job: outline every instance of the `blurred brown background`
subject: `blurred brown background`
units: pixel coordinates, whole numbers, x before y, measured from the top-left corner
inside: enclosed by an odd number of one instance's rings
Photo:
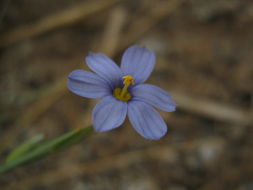
[[[38,134],[43,134],[48,139],[53,139],[71,130],[91,124],[91,111],[97,100],[81,98],[69,92],[66,87],[67,75],[74,69],[88,69],[84,60],[89,51],[105,53],[119,63],[124,49],[133,44],[145,45],[157,53],[157,63],[154,71],[148,82],[159,86],[170,92],[178,106],[177,112],[171,113],[161,112],[169,128],[168,134],[162,139],[158,141],[145,140],[134,131],[128,122],[118,129],[108,132],[96,134],[79,144],[67,150],[14,170],[0,176],[0,190],[169,190],[253,190],[253,154],[252,150],[253,140],[252,122],[253,44],[253,2],[249,0],[118,0],[3,0],[0,4],[0,48],[1,96],[0,135],[0,161],[3,162],[7,154],[20,143]]]

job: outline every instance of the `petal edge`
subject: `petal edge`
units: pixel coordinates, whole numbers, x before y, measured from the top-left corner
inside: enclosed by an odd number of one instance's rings
[[[105,79],[111,86],[113,88],[118,85],[119,82],[122,76],[122,73],[120,69],[116,63],[111,59],[105,55],[101,53],[90,53],[86,58],[86,62],[89,68],[99,75],[101,77]]]
[[[133,127],[139,134],[145,138],[153,140],[157,140],[164,136],[167,132],[167,126],[162,118],[158,112],[151,106],[143,102],[137,101],[130,101],[128,105],[128,117]]]
[[[75,70],[71,72],[68,77],[69,78],[67,86],[70,91],[80,96],[88,98],[100,98],[110,94],[110,88],[108,84],[104,80],[94,73],[83,70]]]
[[[145,102],[154,106],[164,111],[171,112],[175,111],[176,109],[176,105],[173,101],[172,98],[167,92],[160,88],[154,85],[148,84],[141,84],[133,87],[131,91],[134,97],[133,100],[137,100]]]
[[[127,111],[127,104],[128,103],[117,100],[112,96],[109,96],[105,97],[94,107],[92,115],[92,118],[95,130],[98,132],[101,132],[110,130],[120,126],[124,121],[126,117]]]
[[[140,46],[135,45],[130,47],[124,52],[121,63],[121,69],[125,76],[126,75],[130,75],[134,77],[135,78],[135,82],[136,84],[145,82],[150,75],[154,67],[156,58],[154,52],[144,47],[140,47]]]

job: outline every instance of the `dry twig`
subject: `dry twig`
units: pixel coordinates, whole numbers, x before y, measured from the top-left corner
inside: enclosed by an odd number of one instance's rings
[[[106,1],[90,1],[81,3],[73,7],[58,13],[50,16],[41,20],[36,23],[24,26],[17,28],[5,33],[0,36],[0,46],[6,46],[22,40],[36,36],[46,32],[51,31],[58,28],[70,25],[81,20],[86,18],[91,15],[101,11],[110,7],[115,4],[119,0],[108,0]]]
[[[104,32],[103,35],[102,39],[99,46],[99,49],[97,49],[98,52],[102,52],[107,55],[110,56],[114,56],[114,54],[116,51],[116,49],[119,45],[119,40],[120,40],[122,36],[123,38],[121,30],[125,25],[127,17],[127,13],[125,9],[123,7],[120,6],[116,7],[115,7],[110,16]]]
[[[220,103],[211,101],[189,96],[190,95],[184,95],[183,93],[170,91],[175,101],[179,106],[179,109],[181,109],[194,113],[210,118],[230,123],[240,124],[241,125],[245,125],[249,124],[253,122],[252,119],[250,111],[243,110],[240,108],[222,104]]]

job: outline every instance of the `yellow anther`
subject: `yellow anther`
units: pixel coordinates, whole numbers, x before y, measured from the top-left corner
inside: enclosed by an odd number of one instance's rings
[[[114,97],[115,97],[120,100],[126,102],[130,99],[131,99],[132,95],[128,92],[128,88],[132,83],[132,85],[136,84],[134,82],[134,78],[132,76],[128,75],[121,78],[125,79],[124,80],[123,82],[124,86],[121,90],[121,88],[116,88],[113,93]]]
[[[125,79],[124,80],[123,83],[124,85],[128,85],[129,87],[130,84],[134,85],[135,83],[134,84],[134,79],[131,75],[127,75],[121,78]]]

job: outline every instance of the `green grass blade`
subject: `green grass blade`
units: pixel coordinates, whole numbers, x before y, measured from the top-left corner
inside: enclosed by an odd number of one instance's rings
[[[22,155],[23,155],[28,152],[32,150],[36,145],[44,139],[44,135],[40,134],[38,135],[37,135],[26,141],[17,147],[8,155],[6,159],[6,163],[8,163],[16,159]]]
[[[30,162],[44,157],[49,154],[60,151],[66,149],[71,146],[78,143],[79,142],[83,139],[87,137],[92,131],[92,127],[86,127],[88,128],[84,128],[72,131],[59,137],[55,139],[37,146],[36,149],[34,149],[23,154],[9,162],[8,162],[0,167],[0,173],[2,173],[10,170],[22,165]]]

